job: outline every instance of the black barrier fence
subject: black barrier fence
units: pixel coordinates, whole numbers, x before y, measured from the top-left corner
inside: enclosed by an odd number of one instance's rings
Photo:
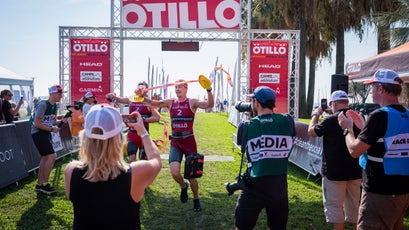
[[[10,124],[6,125],[0,125],[0,139],[1,137],[0,146],[0,188],[15,182],[27,176],[28,174],[25,168],[24,160],[21,147],[17,139],[18,138],[14,124]]]
[[[37,169],[41,158],[40,154],[35,146],[31,136],[31,127],[28,123],[28,120],[21,120],[23,121],[18,121],[13,124],[1,125],[0,130],[0,188],[2,188],[18,181],[29,175],[28,173]],[[61,128],[60,132],[60,136],[63,148],[57,152],[57,159],[69,154],[74,151],[76,151],[75,147],[72,143],[72,138],[70,128],[68,124],[64,124]]]

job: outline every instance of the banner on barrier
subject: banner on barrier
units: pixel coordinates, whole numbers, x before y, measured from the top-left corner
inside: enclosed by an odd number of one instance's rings
[[[293,143],[294,145],[290,153],[289,161],[293,163],[311,174],[315,176],[320,173],[322,162],[322,148],[323,144],[322,141],[322,137],[310,137],[308,134],[308,125],[300,122],[295,123],[296,130],[296,134],[297,134]]]
[[[25,168],[24,161],[21,148],[17,140],[17,136],[15,126],[13,123],[8,125],[2,125],[0,135],[1,142],[0,143],[0,188],[4,187],[28,176]]]

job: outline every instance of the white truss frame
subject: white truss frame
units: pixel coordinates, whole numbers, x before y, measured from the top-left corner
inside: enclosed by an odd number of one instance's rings
[[[249,91],[249,66],[250,42],[253,40],[276,40],[289,42],[289,69],[288,78],[289,84],[288,111],[294,118],[298,118],[298,108],[299,62],[300,34],[298,30],[261,30],[247,29],[251,22],[243,20],[242,25],[240,30],[208,30],[168,29],[153,29],[155,28],[144,29],[123,28],[121,25],[121,6],[122,0],[111,0],[111,27],[72,27],[60,26],[59,31],[59,55],[60,63],[59,82],[63,89],[67,94],[65,98],[70,98],[70,39],[75,38],[109,38],[111,41],[111,92],[115,92],[122,96],[124,95],[123,88],[123,58],[124,40],[134,40],[185,41],[214,41],[239,42],[237,54],[241,58],[237,66],[239,75],[237,87],[235,87],[235,101],[248,101],[241,89],[245,89],[247,94]],[[250,18],[248,7],[243,7],[245,12],[241,13],[248,16],[243,18]]]

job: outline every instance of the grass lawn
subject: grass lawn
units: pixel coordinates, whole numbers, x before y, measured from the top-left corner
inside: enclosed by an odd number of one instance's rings
[[[224,113],[198,113],[195,122],[195,134],[199,152],[208,155],[233,156],[235,161],[205,161],[203,177],[199,179],[200,195],[203,210],[198,213],[193,212],[193,206],[191,198],[188,203],[182,204],[179,199],[180,189],[171,177],[167,160],[163,160],[163,167],[158,177],[150,187],[141,204],[141,220],[143,229],[216,229],[234,229],[234,209],[239,191],[228,197],[224,182],[234,182],[239,170],[241,153],[236,147],[232,152],[232,134],[236,132],[236,128],[227,122],[228,115]],[[51,174],[51,181],[58,190],[57,195],[47,196],[36,193],[34,189],[37,177],[33,174],[18,183],[0,190],[0,229],[72,229],[73,213],[72,205],[65,197],[63,177],[63,173],[65,166],[76,154],[61,159],[57,162]],[[323,212],[320,179],[312,177],[307,181],[308,173],[290,163],[288,177],[290,210],[288,224],[288,229],[332,229],[330,225],[325,223],[325,218]],[[155,139],[160,139],[163,134],[163,124],[151,124],[151,135]],[[256,229],[267,229],[264,210],[260,215]],[[346,229],[352,229],[351,225],[346,225]],[[168,120],[167,113],[163,120]],[[189,191],[190,199],[193,194]]]

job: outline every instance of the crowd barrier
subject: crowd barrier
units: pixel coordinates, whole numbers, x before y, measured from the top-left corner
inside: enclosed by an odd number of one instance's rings
[[[23,120],[17,121],[14,124],[0,125],[0,181],[0,189],[8,185],[16,182],[28,176],[30,172],[37,169],[41,158],[40,154],[35,146],[31,136],[31,127],[28,123],[28,120]],[[57,151],[57,159],[69,154],[74,151],[76,151],[75,147],[72,142],[72,137],[69,124],[65,123],[59,131],[63,148],[59,151]]]
[[[293,147],[290,153],[289,161],[308,172],[312,175],[316,176],[320,171],[322,163],[322,148],[323,144],[322,141],[322,137],[310,137],[308,134],[308,124],[300,122],[295,122],[296,136],[294,140]]]

